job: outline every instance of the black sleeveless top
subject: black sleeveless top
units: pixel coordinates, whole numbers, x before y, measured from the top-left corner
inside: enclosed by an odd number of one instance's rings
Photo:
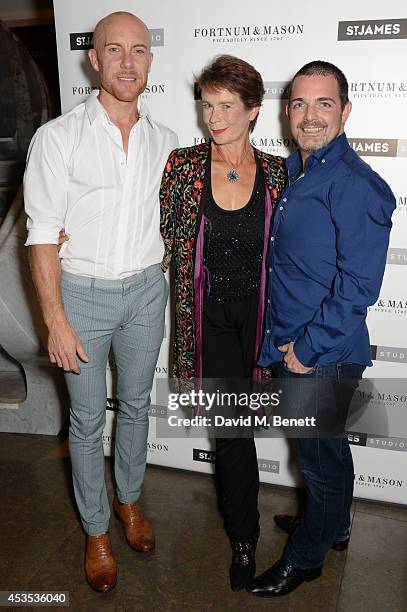
[[[213,197],[211,185],[211,160],[209,154],[206,166],[203,195],[203,212],[205,217],[204,232],[203,263],[205,270],[205,296],[218,301],[238,301],[246,299],[254,293],[259,292],[263,256],[265,215],[265,177],[256,155],[256,174],[254,186],[251,196],[248,202],[243,208],[233,211],[223,209],[217,205]]]

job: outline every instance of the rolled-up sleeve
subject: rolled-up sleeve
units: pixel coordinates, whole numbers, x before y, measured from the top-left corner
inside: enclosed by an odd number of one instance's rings
[[[28,237],[25,246],[37,244],[58,244],[58,233],[64,226],[64,221],[67,199],[67,187],[68,173],[66,160],[63,134],[58,131],[57,126],[46,124],[37,131],[31,142],[27,158],[27,164],[24,179],[24,198],[27,222]]]

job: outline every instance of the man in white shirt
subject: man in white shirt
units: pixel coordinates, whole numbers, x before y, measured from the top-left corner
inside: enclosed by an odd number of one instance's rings
[[[100,90],[69,112],[41,127],[33,137],[25,177],[25,198],[32,273],[49,334],[48,345],[50,360],[64,370],[71,401],[71,414],[69,439],[75,496],[86,536],[85,575],[91,586],[102,592],[115,587],[117,573],[108,533],[110,513],[105,484],[102,434],[105,422],[106,396],[106,367],[111,345],[117,366],[117,397],[119,401],[115,449],[115,471],[117,490],[114,509],[123,525],[128,543],[135,549],[145,551],[154,549],[154,532],[137,505],[145,470],[150,392],[164,328],[164,315],[168,286],[160,267],[163,249],[159,228],[159,189],[162,171],[169,153],[178,145],[175,133],[152,119],[139,97],[145,89],[152,59],[149,31],[143,22],[130,13],[116,12],[102,19],[94,30],[94,49],[89,51],[90,62],[100,77]],[[69,238],[58,253],[58,234],[63,227]]]

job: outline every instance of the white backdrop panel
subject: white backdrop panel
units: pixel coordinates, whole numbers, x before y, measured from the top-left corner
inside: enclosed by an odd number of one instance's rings
[[[253,136],[253,143],[267,152],[287,156],[294,146],[283,115],[284,103],[276,93],[302,64],[314,59],[328,60],[342,68],[348,78],[353,109],[347,125],[347,134],[356,150],[390,183],[398,202],[390,246],[392,250],[379,300],[368,312],[374,367],[367,371],[366,376],[394,379],[391,395],[403,398],[407,364],[407,285],[406,281],[407,247],[407,131],[406,122],[407,80],[405,74],[405,59],[407,55],[407,20],[399,19],[405,12],[405,0],[394,0],[386,5],[376,0],[345,1],[336,5],[319,0],[306,4],[298,2],[278,3],[262,0],[249,4],[240,0],[207,0],[204,5],[197,5],[187,0],[121,0],[120,9],[136,13],[146,22],[152,32],[154,59],[148,89],[144,96],[154,116],[177,131],[182,147],[198,143],[206,136],[200,119],[199,104],[194,101],[193,89],[194,77],[216,54],[225,53],[236,55],[254,64],[263,76],[267,92],[262,111]],[[54,0],[62,106],[64,112],[85,99],[91,87],[97,85],[97,77],[88,66],[85,49],[89,34],[100,17],[119,8],[114,0]],[[356,496],[407,503],[407,455],[400,442],[395,446],[389,436],[372,448],[368,435],[362,446],[352,438],[356,470]],[[148,457],[150,462],[193,470],[209,472],[213,470],[211,442],[205,439],[155,439],[155,417],[151,416]],[[272,440],[260,437],[257,441],[261,481],[293,486],[299,481],[290,446],[283,440]],[[159,377],[168,375],[170,316],[168,308],[165,338],[156,371]],[[380,410],[385,421],[393,422],[390,412],[401,401],[384,402],[376,397],[370,400],[366,410]],[[360,41],[353,35],[338,41],[338,23],[352,20],[364,35]],[[105,444],[106,454],[110,453],[113,412],[108,410]],[[381,20],[384,33],[372,39],[368,29],[372,20]],[[108,369],[109,398],[114,395]],[[392,37],[397,26],[401,33],[399,39]],[[397,20],[401,25],[395,26],[389,20]]]

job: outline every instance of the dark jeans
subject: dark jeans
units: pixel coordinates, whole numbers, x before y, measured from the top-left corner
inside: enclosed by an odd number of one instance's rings
[[[257,318],[258,295],[256,294],[246,300],[235,302],[218,302],[207,298],[204,300],[202,346],[204,388],[208,391],[215,392],[217,387],[220,391],[250,392],[254,358],[255,335]],[[246,541],[258,530],[259,518],[257,503],[259,487],[259,478],[256,449],[252,431],[237,429],[231,437],[223,437],[222,431],[216,433],[216,457],[215,461],[218,490],[225,521],[225,528],[231,541]],[[221,415],[224,407],[219,407],[214,411]],[[231,410],[239,412],[237,408],[232,406]]]
[[[283,379],[285,402],[289,407],[290,417],[297,411],[299,416],[315,416],[317,420],[321,415],[324,431],[315,431],[312,436],[298,438],[299,466],[306,486],[306,500],[304,512],[299,526],[291,537],[284,552],[283,558],[294,566],[303,569],[318,567],[323,563],[326,554],[335,540],[344,540],[349,537],[350,525],[350,511],[353,495],[354,476],[352,455],[345,432],[339,433],[338,420],[343,427],[346,421],[346,413],[365,367],[358,364],[335,364],[315,367],[309,374],[296,374],[289,372],[282,362],[272,366],[277,377]],[[333,423],[336,437],[329,437],[326,432]],[[331,414],[329,420],[325,418],[327,413]],[[292,379],[293,384],[287,379]]]

